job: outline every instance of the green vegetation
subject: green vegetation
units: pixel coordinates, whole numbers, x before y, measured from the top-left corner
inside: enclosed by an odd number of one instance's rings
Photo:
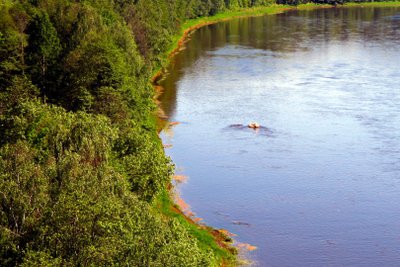
[[[346,7],[354,7],[359,6],[372,7],[376,6],[377,7],[399,7],[400,5],[400,1],[386,1],[382,2],[376,1],[378,2],[348,2],[343,5]]]
[[[235,262],[234,256],[237,252],[235,248],[228,246],[233,241],[228,239],[223,233],[219,232],[217,238],[219,243],[223,243],[223,247],[218,245],[215,238],[211,233],[213,230],[215,233],[215,230],[207,226],[201,226],[201,227],[190,219],[182,215],[177,205],[173,203],[167,191],[159,195],[155,202],[155,208],[163,214],[170,218],[176,219],[179,223],[185,227],[191,236],[195,237],[199,241],[199,245],[201,249],[206,250],[211,249],[213,253],[216,260],[215,263],[220,263],[225,261],[226,264]]]
[[[165,155],[157,134],[153,115],[156,107],[153,101],[154,92],[150,81],[153,74],[168,63],[168,56],[185,29],[198,25],[235,17],[280,12],[289,6],[271,6],[271,0],[135,0],[0,0],[0,250],[0,266],[107,266],[111,265],[134,266],[210,266],[233,262],[234,258],[228,249],[219,247],[210,231],[192,223],[175,208],[167,189],[173,172],[173,165]]]

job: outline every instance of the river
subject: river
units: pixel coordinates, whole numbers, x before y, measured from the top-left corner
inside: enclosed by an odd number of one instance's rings
[[[188,176],[188,180],[178,185],[179,195],[191,206],[191,210],[207,224],[217,228],[223,228],[235,234],[235,241],[250,244],[258,249],[246,253],[256,266],[400,266],[400,8],[368,8],[337,8],[306,11],[292,11],[281,14],[237,19],[203,27],[190,36],[184,50],[175,56],[168,70],[168,75],[160,83],[164,90],[159,99],[161,108],[173,123],[161,132],[163,143],[173,145],[165,151],[177,165],[177,174]],[[245,126],[253,120],[263,126],[255,131]]]

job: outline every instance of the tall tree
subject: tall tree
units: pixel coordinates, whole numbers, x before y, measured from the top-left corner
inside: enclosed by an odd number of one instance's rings
[[[60,39],[58,38],[56,30],[52,24],[47,13],[43,11],[38,11],[33,17],[32,21],[28,26],[27,31],[29,35],[28,42],[29,44],[27,48],[27,61],[30,66],[30,72],[33,82],[37,84],[46,94],[48,89],[46,86],[49,82],[48,81],[56,79],[55,77],[51,77],[49,69],[53,67],[61,51]]]

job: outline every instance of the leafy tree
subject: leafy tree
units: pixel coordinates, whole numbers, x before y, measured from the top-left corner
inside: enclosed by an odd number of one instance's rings
[[[29,19],[29,18],[25,11],[19,6],[12,6],[0,5],[0,16],[1,18],[0,23],[0,88],[5,88],[10,85],[10,82],[14,75],[20,75],[24,73],[25,64],[24,60],[25,48],[27,44],[26,35],[24,32]]]
[[[16,143],[3,146],[0,150],[0,194],[1,198],[0,217],[1,266],[13,266],[20,263],[24,266],[35,265],[97,265],[168,266],[209,266],[214,258],[209,252],[201,250],[196,242],[178,222],[173,219],[162,218],[151,209],[149,204],[138,198],[118,160],[112,156],[113,144],[117,137],[117,129],[103,116],[89,115],[82,112],[69,113],[62,109],[35,101],[22,103],[8,114],[15,122],[10,132],[2,132],[4,136],[11,135],[17,139]],[[125,151],[125,153],[139,153],[136,159],[141,160],[142,147],[135,151]],[[144,187],[143,191],[150,195],[153,189]],[[150,169],[156,166],[147,165]],[[150,159],[146,156],[142,160]]]
[[[51,66],[53,67],[61,51],[60,41],[58,38],[57,33],[49,18],[48,13],[39,10],[33,17],[31,22],[28,26],[27,30],[29,34],[27,52],[27,61],[30,66],[29,68],[32,79],[45,93],[49,93],[50,88],[46,88],[54,83],[54,79],[58,79],[50,74],[52,74]]]

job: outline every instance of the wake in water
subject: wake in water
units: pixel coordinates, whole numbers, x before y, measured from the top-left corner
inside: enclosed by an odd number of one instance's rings
[[[225,128],[227,130],[231,129],[234,130],[239,130],[251,132],[255,132],[255,133],[264,135],[270,137],[274,137],[274,131],[271,129],[264,126],[260,125],[257,127],[250,127],[250,123],[249,125],[239,124],[232,124]]]

